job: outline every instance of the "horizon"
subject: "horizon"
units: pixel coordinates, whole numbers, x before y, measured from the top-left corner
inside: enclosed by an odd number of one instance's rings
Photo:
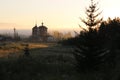
[[[18,34],[18,35],[23,36],[24,36],[28,37],[32,35],[32,28],[31,30],[29,29],[19,29],[17,30],[16,30]],[[48,30],[48,34],[52,35],[54,31],[55,32],[56,31],[60,33],[65,34],[70,32],[73,37],[75,36],[75,32],[74,31],[78,32],[79,34],[79,30],[61,30],[63,31],[59,30]],[[1,30],[0,28],[0,34],[3,35],[8,35],[12,36],[14,34],[14,30],[12,29],[3,29]]]

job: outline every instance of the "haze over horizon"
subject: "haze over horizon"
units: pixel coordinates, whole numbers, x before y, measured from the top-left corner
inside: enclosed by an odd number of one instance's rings
[[[28,37],[32,35],[32,30],[28,29],[20,29],[16,30],[19,36],[26,37]],[[73,31],[79,32],[79,30],[50,30],[52,31],[48,30],[48,34],[52,35],[53,33],[57,31],[58,32],[64,34],[66,34],[70,32],[72,36],[75,36],[75,32]],[[14,32],[14,30],[12,29],[7,29],[1,30],[0,28],[0,34],[4,35],[8,35],[13,36]]]
[[[4,29],[11,30],[14,28],[14,27],[19,30],[31,30],[37,22],[38,26],[40,26],[42,21],[43,23],[44,21],[44,25],[47,26],[50,31],[53,30],[61,30],[68,31],[75,30],[79,30],[79,28],[78,24],[81,24],[79,17],[84,17],[85,11],[85,7],[88,7],[89,3],[90,5],[90,0],[1,0],[0,3],[0,30],[6,30]],[[113,18],[115,17],[119,17],[120,15],[120,11],[118,11],[120,6],[119,4],[120,2],[119,0],[110,1],[108,0],[95,0],[96,2],[99,1],[99,5],[98,6],[103,12],[101,16],[102,17],[105,19],[106,19],[109,17]]]

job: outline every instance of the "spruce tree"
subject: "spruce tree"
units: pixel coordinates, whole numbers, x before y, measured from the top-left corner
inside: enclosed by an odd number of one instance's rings
[[[97,12],[99,11],[99,8],[97,8],[97,4],[99,3],[96,3],[92,0],[91,1],[91,3],[89,7],[87,9],[86,7],[86,12],[85,12],[87,17],[85,18],[87,19],[81,19],[81,21],[87,25],[89,29],[92,28],[96,27],[100,22],[101,24],[102,18],[98,19],[96,19],[100,16],[101,12]]]
[[[104,42],[99,35],[98,30],[97,32],[97,27],[100,22],[101,24],[102,18],[100,19],[98,19],[98,15],[99,16],[101,12],[100,12],[96,14],[95,14],[99,9],[100,8],[96,9],[97,7],[97,3],[96,3],[92,0],[91,1],[91,2],[90,6],[86,9],[86,13],[87,17],[85,21],[85,19],[81,19],[83,23],[85,23],[88,27],[88,29],[86,30],[81,31],[77,42],[76,41],[76,46],[74,54],[77,64],[78,65],[76,65],[79,70],[82,71],[93,71],[99,69],[100,65],[103,63],[104,63],[106,55],[109,51],[103,46]]]

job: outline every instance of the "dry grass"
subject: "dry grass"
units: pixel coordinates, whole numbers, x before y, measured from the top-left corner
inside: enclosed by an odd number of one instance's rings
[[[108,72],[106,71],[102,72],[88,73],[79,73],[77,72],[74,64],[75,62],[75,60],[72,54],[72,50],[73,51],[71,46],[61,46],[54,44],[46,43],[42,44],[38,43],[29,43],[30,52],[30,56],[29,57],[23,56],[16,57],[16,55],[24,53],[23,50],[25,46],[23,45],[26,43],[7,43],[6,45],[2,46],[0,46],[1,48],[1,52],[0,54],[1,56],[3,52],[3,56],[1,59],[0,57],[0,80],[120,80],[120,79],[116,79],[119,78],[119,74],[118,73],[116,77],[115,71],[112,71],[112,75],[109,70],[108,68]],[[119,69],[120,67],[119,65],[118,68],[117,67],[116,72],[120,71]],[[4,57],[5,56],[5,55],[10,57]],[[115,78],[113,77],[115,74]]]
[[[12,54],[13,55],[14,53],[14,55],[19,54],[20,51],[21,53],[24,49],[26,44],[29,44],[29,49],[42,48],[44,48],[55,45],[51,43],[30,43],[16,42],[18,43],[12,42],[8,42],[10,43],[7,42],[5,43],[1,43],[0,48],[0,57],[4,57]]]

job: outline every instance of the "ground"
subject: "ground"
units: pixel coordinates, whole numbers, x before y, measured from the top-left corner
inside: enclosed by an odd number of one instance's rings
[[[24,56],[24,51],[25,45],[26,43],[24,43],[18,42],[20,43],[7,43],[1,44],[0,49],[0,56],[1,54],[0,62],[1,62],[0,66],[1,76],[2,76],[0,80],[35,80],[67,80],[65,79],[73,80],[76,75],[74,76],[73,77],[73,73],[75,73],[75,71],[73,63],[74,59],[73,58],[73,51],[72,47],[68,46],[64,47],[60,45],[55,43],[28,43],[26,44],[29,44],[30,54],[30,56],[28,57]],[[70,78],[72,79],[69,79]]]
[[[9,42],[0,44],[0,80],[110,80],[111,76],[109,74],[109,72],[106,72],[105,75],[103,73],[102,75],[98,73],[86,73],[82,74],[77,72],[77,70],[75,66],[75,60],[73,54],[74,49],[73,48],[72,46],[63,46],[59,44],[55,43],[26,43],[20,42],[14,43]],[[29,44],[29,48],[30,56],[28,56],[28,57],[24,55],[24,49],[26,44]],[[115,73],[113,72],[111,75],[112,75]],[[106,75],[109,76],[109,77],[106,77]],[[117,71],[118,73],[118,70]],[[103,78],[105,79],[102,79]]]

